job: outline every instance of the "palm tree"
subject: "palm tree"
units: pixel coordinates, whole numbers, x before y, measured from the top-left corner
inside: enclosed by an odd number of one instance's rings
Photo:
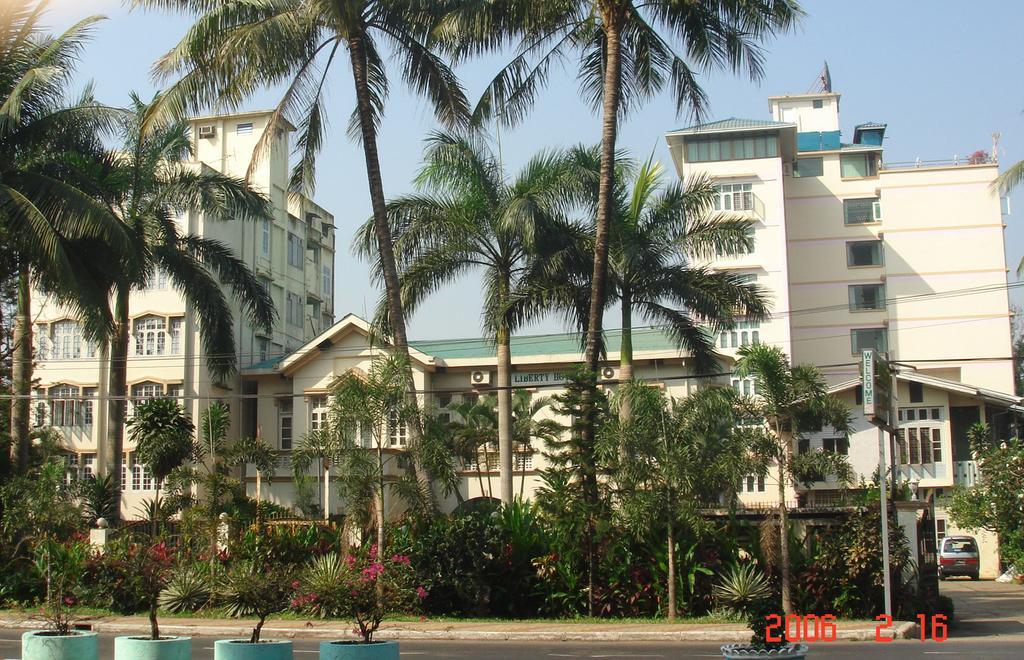
[[[602,315],[606,302],[610,241],[614,214],[616,141],[619,121],[668,87],[679,112],[688,110],[701,119],[708,102],[692,68],[746,70],[755,81],[763,75],[763,56],[759,42],[791,27],[802,13],[795,0],[681,2],[670,0],[496,0],[489,2],[458,2],[436,31],[439,41],[458,61],[469,56],[502,49],[516,43],[516,55],[492,80],[472,114],[477,122],[492,119],[511,126],[523,119],[547,79],[551,64],[578,50],[580,94],[602,115],[600,172],[595,222],[594,248],[586,342],[586,361],[589,369],[596,371],[601,351]]]
[[[812,365],[791,365],[785,353],[776,346],[758,344],[742,347],[738,351],[739,359],[734,370],[735,378],[753,378],[756,397],[754,408],[756,416],[763,418],[773,446],[771,453],[778,470],[778,481],[781,585],[783,610],[788,614],[793,612],[791,596],[791,568],[789,564],[788,535],[789,531],[786,497],[787,486],[797,482],[807,482],[806,474],[801,474],[794,459],[793,445],[806,431],[820,429],[826,425],[831,426],[837,433],[848,434],[851,426],[850,411],[840,399],[828,393],[827,384],[819,370]],[[833,459],[828,467],[837,472],[845,479],[849,469],[842,456],[835,454],[826,457],[823,453],[823,457]],[[818,465],[812,472],[818,472],[822,465]]]
[[[327,122],[323,99],[329,71],[347,48],[357,109],[349,122],[349,134],[362,143],[373,213],[374,233],[394,345],[399,352],[408,354],[406,327],[387,213],[376,136],[389,87],[381,41],[389,47],[403,79],[418,93],[428,97],[439,120],[446,125],[460,125],[468,117],[468,104],[453,72],[428,48],[427,37],[435,21],[436,3],[413,0],[276,0],[272,2],[187,0],[133,0],[134,6],[178,11],[199,16],[180,44],[158,61],[155,68],[160,77],[182,76],[168,91],[161,113],[178,116],[211,105],[234,108],[264,87],[285,86],[285,91],[271,119],[272,124],[289,115],[299,114],[298,162],[293,173],[293,187],[310,189],[313,185],[315,159],[322,145]],[[263,142],[272,139],[272,131],[266,132]]]
[[[167,478],[193,456],[195,427],[180,404],[172,399],[154,399],[137,405],[133,418],[128,422],[129,436],[136,445],[137,461],[148,469],[156,483],[156,495],[153,502],[152,535],[156,538],[160,505],[160,493]]]
[[[120,220],[131,239],[131,258],[120,265],[110,284],[115,325],[109,349],[108,464],[100,467],[118,481],[122,459],[127,387],[127,365],[131,327],[131,292],[143,290],[162,273],[179,290],[198,317],[200,333],[210,375],[219,382],[233,373],[237,362],[233,313],[223,287],[227,287],[242,306],[254,326],[270,330],[277,315],[269,292],[230,247],[217,240],[182,232],[175,218],[181,208],[202,213],[207,221],[252,221],[272,218],[273,210],[269,200],[245,181],[207,168],[188,165],[192,152],[188,123],[182,120],[163,124],[151,119],[162,98],[158,95],[149,105],[133,94],[130,111],[121,123],[122,149],[109,155],[110,165],[97,175],[96,186],[112,215]]]
[[[489,471],[489,451],[497,439],[498,417],[496,398],[492,394],[477,398],[465,398],[449,405],[448,409],[456,414],[457,418],[450,423],[450,431],[456,451],[462,459],[474,465],[480,491],[481,497],[491,497],[490,477],[485,488],[480,458],[481,450],[484,456],[483,467]]]
[[[554,419],[537,417],[552,405],[553,399],[549,396],[533,396],[531,392],[521,389],[516,390],[512,398],[512,436],[518,450],[524,457],[534,450],[534,439],[541,440],[545,445],[564,431],[564,427]],[[526,471],[524,466],[521,476],[519,496],[520,501],[524,498]]]
[[[483,276],[483,327],[496,344],[497,370],[498,436],[501,502],[507,506],[513,502],[513,443],[512,430],[511,337],[524,317],[523,308],[531,304],[524,297],[545,253],[552,253],[572,235],[573,228],[562,220],[566,172],[557,153],[543,153],[533,158],[513,180],[507,182],[500,163],[480,137],[435,133],[428,139],[424,164],[415,181],[423,193],[399,198],[388,203],[388,213],[401,267],[402,305],[411,314],[431,294],[470,270],[479,269]],[[355,238],[359,250],[366,255],[374,255],[373,226],[367,222]]]
[[[118,263],[127,249],[127,238],[121,226],[80,186],[85,167],[102,159],[103,149],[100,133],[112,113],[94,102],[88,88],[77,101],[66,101],[78,56],[100,17],[85,18],[58,36],[47,35],[40,23],[47,1],[13,0],[0,4],[0,128],[0,232],[15,264],[17,275],[16,315],[12,343],[12,381],[15,398],[11,408],[12,461],[20,473],[27,469],[31,441],[29,431],[29,400],[32,378],[31,294],[33,287],[50,295],[76,313],[89,311],[99,319],[97,325],[110,328],[102,263],[96,260],[93,248],[103,244],[118,255],[111,263]]]

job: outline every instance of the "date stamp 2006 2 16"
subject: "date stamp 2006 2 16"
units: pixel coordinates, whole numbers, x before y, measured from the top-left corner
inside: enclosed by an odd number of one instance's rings
[[[783,617],[777,614],[767,615],[766,641],[771,642],[811,642],[831,642],[837,639],[836,619],[834,615],[787,615]],[[932,640],[938,642],[945,642],[948,637],[947,616],[940,614],[930,616],[930,627],[928,615],[917,614],[920,631],[920,641]],[[893,626],[893,618],[889,615],[883,614],[874,618],[881,623],[875,627],[875,641],[883,643],[893,642],[895,638],[883,632]]]

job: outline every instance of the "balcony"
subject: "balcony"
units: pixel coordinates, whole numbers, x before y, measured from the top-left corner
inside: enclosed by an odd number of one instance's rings
[[[881,162],[878,170],[894,170],[940,168],[946,168],[966,166],[997,164],[997,160],[985,152],[980,151],[966,156],[955,155],[949,159],[928,160],[916,159],[912,161],[892,162]]]
[[[954,484],[969,487],[977,484],[978,480],[978,469],[976,461],[957,461],[954,465]]]

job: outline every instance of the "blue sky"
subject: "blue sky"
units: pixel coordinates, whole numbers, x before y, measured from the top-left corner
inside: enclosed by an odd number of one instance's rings
[[[1024,157],[1024,92],[1015,75],[1024,2],[933,0],[927,3],[884,0],[807,1],[803,4],[808,15],[795,31],[767,44],[766,75],[759,84],[724,72],[707,72],[700,79],[711,100],[710,118],[739,117],[768,118],[767,95],[806,92],[828,59],[835,91],[842,93],[841,120],[846,140],[855,124],[870,120],[888,122],[885,160],[941,159],[991,148],[993,131],[1001,132],[1000,161],[1005,165]],[[100,25],[79,69],[82,81],[93,79],[100,100],[113,105],[126,103],[130,89],[149,95],[156,89],[149,74],[152,62],[181,38],[191,21],[181,16],[125,9],[119,0],[53,0],[48,22],[59,29],[88,14],[101,13],[110,18]],[[336,314],[369,314],[378,295],[368,281],[366,265],[351,255],[347,248],[352,231],[370,215],[362,151],[343,134],[352,106],[349,71],[338,67],[329,94],[333,128],[318,165],[317,201],[336,215],[339,251],[336,268]],[[540,149],[598,140],[600,133],[599,117],[579,100],[572,67],[556,72],[533,115],[513,132],[502,135],[502,151],[507,170],[514,171]],[[379,144],[386,193],[391,197],[407,192],[420,160],[423,137],[435,127],[425,103],[407,94],[395,77]],[[410,320],[411,338],[469,337],[479,333],[479,291],[471,276],[441,291]],[[673,102],[663,96],[630,117],[620,131],[620,146],[644,157],[653,152],[672,170],[663,137],[666,131],[690,122],[675,115]],[[1024,251],[1024,192],[1017,192],[1006,235],[1008,264],[1014,269]],[[501,62],[495,57],[458,70],[471,97],[479,93]],[[273,106],[276,98],[271,90],[251,102],[252,109]],[[528,329],[543,332],[560,330],[560,322],[553,318]],[[614,316],[608,317],[609,328],[619,325]]]

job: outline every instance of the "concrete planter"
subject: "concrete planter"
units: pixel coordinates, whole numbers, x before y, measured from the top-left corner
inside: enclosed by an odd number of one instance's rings
[[[22,634],[22,660],[98,660],[98,638],[96,633],[83,631],[65,635],[56,635],[47,631],[32,631]]]
[[[214,660],[293,660],[293,645],[291,641],[273,640],[268,640],[253,644],[249,643],[247,639],[234,639],[232,640],[219,640],[215,642],[214,651]]]
[[[728,660],[743,660],[754,659],[777,660],[804,660],[810,648],[805,644],[788,644],[772,649],[766,649],[752,646],[748,644],[726,644],[721,647],[722,656]]]
[[[149,637],[133,636],[119,636],[115,640],[114,660],[191,660],[191,638],[171,636],[152,641]]]
[[[368,644],[359,642],[345,641],[325,641],[320,643],[320,660],[399,660],[399,643],[395,641],[376,641]]]

